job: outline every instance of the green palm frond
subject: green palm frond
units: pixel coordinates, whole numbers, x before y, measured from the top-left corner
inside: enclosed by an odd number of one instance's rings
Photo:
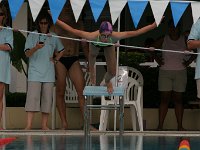
[[[22,59],[27,65],[27,59],[24,52],[24,48],[26,39],[24,35],[20,32],[13,32],[14,40],[14,47],[10,54],[11,58],[12,65],[20,72],[22,72],[23,71],[26,76],[27,76],[26,72],[24,66],[23,68]]]

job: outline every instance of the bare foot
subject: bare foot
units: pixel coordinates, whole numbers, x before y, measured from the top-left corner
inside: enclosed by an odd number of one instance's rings
[[[156,131],[163,131],[163,128],[157,128]]]
[[[42,126],[42,130],[51,130],[46,126],[44,126],[43,128]]]
[[[61,128],[59,129],[62,130],[67,130],[68,129],[68,125],[67,124],[63,124]]]
[[[98,131],[98,129],[97,129],[91,125],[90,126],[90,130],[93,131]]]
[[[106,83],[107,88],[107,92],[110,94],[114,93],[113,92],[113,87],[112,82],[107,82],[109,83]]]
[[[178,131],[187,131],[185,128],[181,127],[180,128],[179,126]]]
[[[61,130],[67,130],[67,128],[66,127],[62,127],[62,128],[59,129]]]
[[[27,126],[24,130],[32,130],[30,129],[32,128]]]

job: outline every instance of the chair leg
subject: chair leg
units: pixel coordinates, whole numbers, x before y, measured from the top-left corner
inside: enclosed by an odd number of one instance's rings
[[[136,120],[136,112],[135,114],[136,111],[134,106],[130,106],[130,110],[132,123],[133,131],[136,131],[137,130],[136,125],[137,127]]]
[[[139,127],[140,131],[143,131],[143,121],[142,114],[141,105],[136,102],[136,111],[138,119]]]
[[[108,111],[106,110],[101,109],[100,120],[99,131],[106,131],[107,125]],[[101,100],[101,105],[108,105],[104,97],[102,95]]]
[[[100,119],[100,123],[99,130],[102,131],[106,131],[107,127],[108,117],[109,112],[108,114],[108,110],[101,110]]]

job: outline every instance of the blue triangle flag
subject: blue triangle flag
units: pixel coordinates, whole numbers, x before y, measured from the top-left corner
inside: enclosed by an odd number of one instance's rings
[[[16,18],[17,14],[21,7],[24,2],[24,0],[8,0],[10,10],[11,16],[13,20]]]
[[[54,24],[55,24],[64,6],[66,2],[66,0],[48,0],[49,5],[52,17]]]
[[[98,19],[105,5],[107,0],[89,0],[90,5],[95,21],[97,22]]]
[[[188,6],[189,4],[189,2],[170,2],[171,9],[174,23],[175,28],[176,26],[177,25],[185,10]]]
[[[139,22],[141,18],[148,3],[148,1],[128,1],[128,4],[129,8],[132,18],[134,24],[137,29],[137,27]]]

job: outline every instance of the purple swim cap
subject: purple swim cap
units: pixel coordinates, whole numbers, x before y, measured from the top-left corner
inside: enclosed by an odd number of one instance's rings
[[[103,21],[100,26],[99,31],[100,33],[104,32],[108,32],[112,33],[113,29],[111,23],[107,21]]]

